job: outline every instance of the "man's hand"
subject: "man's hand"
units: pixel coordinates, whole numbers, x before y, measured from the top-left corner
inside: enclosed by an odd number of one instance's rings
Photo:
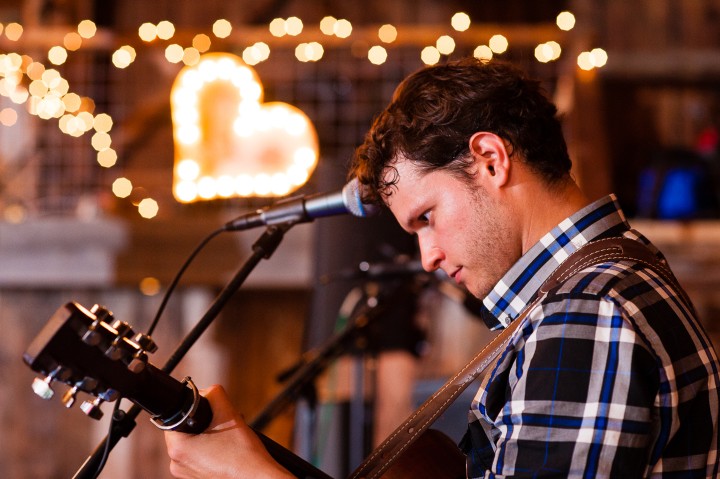
[[[166,432],[165,437],[168,454],[171,460],[170,469],[171,474],[178,479],[204,478],[224,479],[255,478],[282,479],[295,477],[273,460],[259,439],[233,407],[224,389],[217,385],[201,392],[209,401],[213,414],[213,419],[207,430],[200,434],[194,435],[176,432]]]

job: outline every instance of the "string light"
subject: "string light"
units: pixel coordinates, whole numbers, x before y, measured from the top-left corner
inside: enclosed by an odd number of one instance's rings
[[[151,42],[157,38],[157,26],[151,23],[147,22],[141,25],[138,30],[138,35],[140,39],[146,42]]]
[[[389,24],[385,24],[379,28],[378,36],[381,41],[385,43],[391,43],[395,41],[397,37],[397,30],[394,26]]]
[[[562,30],[567,31],[572,30],[574,27],[576,22],[575,17],[571,12],[567,11],[563,11],[557,15],[556,19],[556,23],[558,27]]]
[[[451,26],[457,31],[462,32],[467,30],[470,26],[471,22],[470,17],[466,13],[462,12],[457,12],[459,13],[455,13],[451,19]]]
[[[70,91],[68,82],[56,71],[29,57],[11,53],[0,54],[0,93],[17,104],[26,104],[28,112],[43,119],[58,119],[58,127],[64,133],[76,138],[95,128],[90,144],[97,150],[98,165],[109,168],[117,163],[117,153],[111,147],[112,119],[106,113],[93,117],[94,105],[92,99]],[[83,47],[83,41],[97,35],[97,26],[90,20],[82,20],[76,30],[65,34],[61,45],[52,46],[48,51],[47,59],[50,64],[59,66],[66,63],[70,52],[75,52]],[[202,33],[193,36],[192,46],[184,47],[176,43],[165,46],[165,59],[171,63],[183,63],[189,66],[198,64],[202,53],[209,51],[213,44],[209,35]],[[138,37],[144,42],[151,42],[157,39],[168,40],[175,36],[175,27],[170,21],[164,20],[156,24],[145,22],[138,27]],[[442,55],[449,55],[455,51],[455,39],[449,35],[441,35],[434,46],[428,46],[422,49],[420,56],[424,64],[431,65],[437,63]],[[250,179],[239,176],[235,178],[217,179],[212,187],[209,182],[203,183],[204,195],[213,188],[216,195],[225,196],[232,190],[247,190],[251,188]],[[352,35],[352,25],[348,20],[327,16],[320,21],[320,30],[323,34],[344,39]],[[275,18],[268,26],[274,36],[299,36],[304,29],[302,20],[296,16],[285,19]],[[489,59],[508,50],[508,39],[501,35],[493,35],[487,45],[478,45],[472,53],[476,58]],[[602,67],[609,59],[605,50],[597,48],[580,54],[577,61],[579,69],[589,70]],[[324,47],[318,42],[299,43],[295,49],[297,61],[309,62],[320,61],[324,55]],[[242,57],[249,66],[268,60],[271,48],[263,41],[245,47]],[[540,62],[555,61],[561,56],[562,48],[557,41],[549,41],[535,47],[535,58]],[[124,45],[113,52],[112,59],[114,67],[121,69],[126,68],[134,62],[137,53],[131,45]],[[0,33],[10,41],[18,41],[24,33],[23,25],[13,22],[5,25],[0,23]],[[278,178],[254,179],[254,193],[279,191],[277,185],[283,183]],[[380,65],[387,61],[388,51],[384,46],[376,45],[366,50],[369,63]],[[472,19],[464,12],[456,12],[449,22],[456,32],[466,32],[470,27]],[[212,33],[217,38],[227,38],[232,32],[232,26],[227,19],[219,19],[212,24]],[[398,33],[395,26],[386,23],[378,29],[378,39],[383,43],[393,43],[397,38]],[[576,20],[572,12],[564,11],[557,14],[556,23],[560,30],[568,31],[574,28]],[[0,109],[0,125],[9,126],[17,124],[17,111],[12,108]],[[21,81],[27,75],[28,83]]]

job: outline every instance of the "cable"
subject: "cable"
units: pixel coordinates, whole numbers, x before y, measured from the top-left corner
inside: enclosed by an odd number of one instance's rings
[[[152,335],[167,304],[171,295],[175,289],[185,271],[197,255],[206,245],[212,239],[219,234],[227,230],[224,228],[219,228],[210,234],[198,244],[194,250],[176,274],[173,280],[168,287],[162,301],[147,333],[148,337]]]

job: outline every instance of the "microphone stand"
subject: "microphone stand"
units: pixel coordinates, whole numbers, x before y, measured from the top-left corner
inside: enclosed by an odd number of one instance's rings
[[[253,245],[251,255],[236,273],[232,279],[220,293],[200,320],[185,337],[165,364],[161,370],[170,374],[204,332],[262,259],[269,259],[279,245],[285,233],[296,223],[294,221],[280,224],[269,226],[264,233]],[[122,437],[127,437],[136,425],[135,419],[143,409],[134,404],[127,412],[120,410],[112,419],[113,425],[108,435],[97,446],[73,477],[73,479],[94,479],[100,471],[96,470],[104,458]],[[261,437],[268,448],[273,446],[266,442],[266,438]]]
[[[303,396],[306,391],[311,390],[313,381],[334,360],[350,349],[356,340],[363,337],[364,332],[372,322],[382,315],[387,308],[383,303],[371,307],[355,316],[354,320],[319,348],[306,353],[297,366],[291,368],[292,374],[283,390],[272,399],[266,406],[250,423],[253,428],[260,430],[267,426],[270,421],[298,398]]]

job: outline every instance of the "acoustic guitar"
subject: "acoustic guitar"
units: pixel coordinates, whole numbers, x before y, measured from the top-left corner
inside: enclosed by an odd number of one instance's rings
[[[97,305],[89,310],[74,302],[70,302],[57,310],[29,346],[23,356],[25,363],[44,377],[34,379],[33,389],[41,398],[49,399],[54,396],[53,383],[63,383],[69,386],[61,398],[66,407],[72,407],[80,391],[93,397],[80,405],[81,410],[91,418],[100,419],[103,414],[100,406],[105,402],[112,402],[121,397],[129,400],[150,414],[152,420],[159,429],[195,433],[203,432],[211,422],[212,414],[208,401],[198,393],[190,378],[179,381],[152,364],[147,356],[158,348],[149,336],[134,332],[130,324],[114,319],[111,312]],[[422,478],[445,479],[459,479],[465,477],[464,457],[452,440],[439,431],[428,430],[409,447],[381,477],[388,479]],[[332,479],[330,476],[256,430],[271,456],[299,479]]]

